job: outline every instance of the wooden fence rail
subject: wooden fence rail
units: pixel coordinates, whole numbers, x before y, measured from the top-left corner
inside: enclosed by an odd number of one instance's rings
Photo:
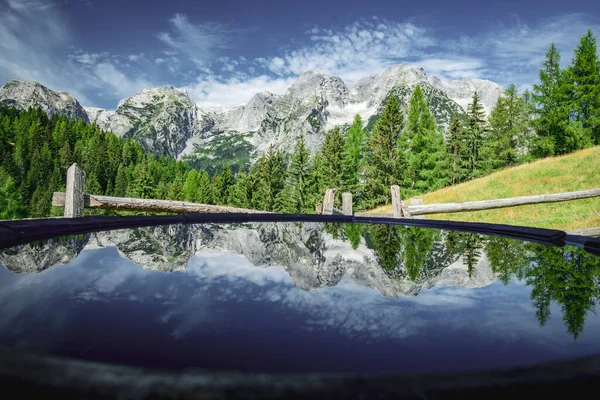
[[[420,218],[424,215],[475,211],[511,207],[523,205],[559,202],[596,197],[600,197],[600,188],[573,192],[518,197],[502,199],[466,202],[462,203],[445,203],[424,205],[421,199],[413,199],[413,205],[409,206],[401,199],[400,188],[396,185],[391,186],[392,213],[354,213],[352,209],[352,193],[342,193],[342,210],[334,207],[335,197],[337,189],[331,188],[326,190],[323,203],[316,206],[317,213],[327,215],[337,214],[363,216],[373,216],[403,218]],[[85,173],[74,163],[67,171],[66,193],[59,192],[53,193],[52,206],[64,207],[64,216],[70,218],[84,216],[84,208],[125,210],[132,211],[188,213],[267,213],[264,211],[224,206],[202,204],[180,201],[129,198],[125,198],[88,194],[84,194],[85,180]]]
[[[400,189],[397,185],[391,185],[392,213],[378,213],[368,212],[352,213],[351,206],[344,208],[344,214],[349,213],[358,216],[374,216],[398,218],[421,218],[425,215],[476,211],[512,207],[524,205],[560,202],[598,197],[600,197],[600,188],[571,192],[528,196],[491,200],[476,201],[459,203],[444,203],[424,205],[422,199],[417,198],[413,199],[413,205],[409,206],[401,200]],[[332,188],[327,190],[326,199],[333,205],[333,198],[335,193]]]
[[[52,206],[64,207],[64,217],[70,218],[79,217],[84,217],[84,208],[101,209],[109,209],[129,211],[187,213],[267,213],[269,212],[250,209],[213,205],[201,204],[182,201],[130,198],[124,198],[90,194],[84,194],[85,180],[85,174],[75,163],[67,170],[67,179],[66,192],[57,192],[53,193]]]

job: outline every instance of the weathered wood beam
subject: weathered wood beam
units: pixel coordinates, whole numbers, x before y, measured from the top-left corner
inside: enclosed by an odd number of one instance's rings
[[[586,236],[590,236],[594,237],[596,236],[600,236],[600,227],[597,227],[593,228],[586,228],[567,231],[565,232],[572,235]]]
[[[66,191],[64,205],[64,217],[69,218],[84,217],[84,198],[85,176],[84,172],[74,163],[67,171],[67,176]]]
[[[596,197],[600,197],[600,188],[580,191],[541,195],[525,196],[503,199],[478,201],[459,203],[444,203],[428,205],[412,206],[407,207],[412,215],[422,215],[444,213],[467,212],[519,206],[521,205],[536,204],[559,202]]]
[[[414,206],[418,206],[423,205],[423,200],[420,198],[413,198],[411,203],[413,207]],[[422,215],[417,215],[419,216],[414,216],[415,219],[424,219],[424,216]]]
[[[324,197],[322,213],[324,215],[333,215],[334,209],[334,205],[335,193],[336,189],[327,189]]]
[[[83,201],[86,208],[109,209],[131,211],[160,212],[189,213],[268,213],[264,211],[232,207],[202,204],[180,201],[128,198],[124,198],[96,195],[91,195],[85,194]],[[56,192],[53,194],[52,205],[60,207],[65,206],[66,196],[64,192]]]
[[[342,210],[344,215],[352,215],[353,211],[352,212],[353,207],[352,202],[352,193],[346,192],[342,194]]]
[[[393,185],[391,186],[392,208],[392,213],[395,218],[400,218],[403,216],[402,213],[401,201],[400,192],[400,187],[397,185]]]

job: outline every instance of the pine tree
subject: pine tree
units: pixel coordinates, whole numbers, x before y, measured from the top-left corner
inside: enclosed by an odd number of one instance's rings
[[[362,207],[369,208],[388,203],[390,199],[390,185],[396,185],[406,187],[407,162],[405,153],[407,145],[402,132],[404,121],[399,104],[395,96],[391,96],[383,110],[374,130],[366,140],[364,172],[363,201]]]
[[[15,180],[10,176],[0,167],[0,220],[24,218],[28,216],[27,208],[17,188]]]
[[[487,127],[487,123],[483,106],[480,102],[478,93],[475,91],[471,102],[467,108],[467,114],[469,118],[466,134],[467,151],[469,156],[468,166],[469,176],[474,177],[479,174],[481,158],[481,154],[480,153]]]
[[[65,141],[63,145],[59,151],[59,161],[63,171],[65,171],[72,165],[74,161],[73,156],[70,145],[68,141]]]
[[[581,37],[580,42],[575,50],[572,65],[568,68],[566,73],[568,80],[572,83],[573,101],[570,107],[577,114],[576,118],[582,129],[582,143],[580,147],[584,147],[591,144],[600,144],[600,62],[598,56],[596,44],[596,39],[590,28],[585,35]]]
[[[131,183],[132,184],[128,184],[127,191],[127,196],[135,198],[143,198],[148,199],[153,198],[154,188],[152,184],[151,179],[148,173],[148,168],[146,162],[143,162],[137,165],[136,165],[133,171],[133,179]]]
[[[238,174],[234,185],[231,191],[231,204],[236,207],[245,208],[250,208],[251,204],[251,198],[250,177],[246,172],[242,170]]]
[[[128,187],[127,177],[124,165],[120,164],[118,168],[117,174],[115,180],[114,195],[118,197],[124,197],[127,193],[127,185]]]
[[[576,127],[570,122],[570,113],[568,101],[570,88],[564,74],[560,67],[561,56],[556,46],[553,42],[546,54],[546,59],[543,64],[543,69],[539,72],[540,85],[534,84],[533,99],[537,107],[538,118],[533,121],[537,136],[532,142],[530,151],[534,157],[544,157],[567,153],[577,148],[577,139],[578,135]]]
[[[309,204],[310,172],[310,153],[306,146],[304,135],[301,134],[291,158],[290,164],[284,189],[281,195],[281,211],[288,213],[308,213],[313,211],[314,205]]]
[[[95,173],[91,172],[86,174],[85,181],[85,185],[84,192],[87,194],[103,194],[102,189]],[[98,215],[102,213],[102,210],[86,209],[85,213],[89,215]]]
[[[212,194],[213,201],[215,204],[226,205],[230,204],[231,198],[231,191],[235,183],[235,179],[232,170],[228,165],[222,168],[219,174],[218,174],[213,177],[212,188],[213,189]]]
[[[328,187],[340,190],[342,185],[343,177],[342,165],[343,161],[344,136],[340,128],[336,127],[326,133],[321,149],[323,156],[325,178]]]
[[[92,172],[91,173],[87,173],[85,179],[85,187],[84,192],[88,194],[98,194],[102,192],[96,174]]]
[[[467,167],[469,159],[467,146],[465,129],[457,112],[455,112],[453,119],[449,127],[446,146],[450,161],[450,174],[449,178],[452,185],[461,182],[466,179],[468,173],[467,171]]]
[[[51,195],[47,189],[42,186],[37,186],[33,192],[30,203],[30,216],[34,218],[41,218],[46,217],[50,215],[51,203]]]
[[[354,195],[355,199],[359,198],[358,194],[359,172],[362,168],[363,156],[363,144],[365,136],[365,131],[363,128],[363,122],[361,117],[357,113],[352,124],[346,133],[345,145],[343,150],[342,173],[342,187],[343,191],[348,191]]]
[[[197,201],[197,194],[198,190],[199,178],[198,172],[193,168],[186,176],[185,182],[182,189],[182,193],[184,200],[188,201],[193,202]]]
[[[256,165],[256,189],[253,193],[252,200],[253,206],[258,209],[268,211],[274,211],[278,206],[277,201],[284,187],[286,170],[285,165],[285,160],[283,154],[279,151],[270,146],[267,152],[263,153],[259,158]]]
[[[461,233],[461,243],[463,247],[462,252],[463,259],[463,263],[467,268],[469,278],[471,279],[474,268],[479,260],[481,254],[482,246],[482,239],[479,235],[471,233]]]
[[[324,157],[321,152],[317,152],[312,159],[311,163],[309,180],[308,185],[308,205],[316,205],[323,202],[325,192],[328,187],[327,179],[325,176],[325,168]]]
[[[484,169],[487,172],[515,165],[519,162],[520,152],[526,142],[530,121],[530,117],[529,110],[523,99],[519,94],[516,85],[510,84],[507,88],[492,111],[489,118],[490,128],[486,133],[484,144],[482,149]]]
[[[416,85],[410,100],[407,123],[405,130],[409,143],[408,163],[409,167],[408,174],[411,180],[410,187],[415,193],[422,193],[440,188],[446,184],[448,177],[446,161],[447,161],[447,154],[444,147],[443,136],[437,129],[436,123],[428,104],[419,85]]]
[[[212,191],[211,186],[210,177],[206,171],[199,171],[197,183],[198,184],[196,201],[203,204],[211,204],[213,200],[212,197]]]

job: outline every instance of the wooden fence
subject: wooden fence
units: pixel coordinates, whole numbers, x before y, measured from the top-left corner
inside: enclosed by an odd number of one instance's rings
[[[533,204],[560,202],[597,197],[600,197],[600,189],[593,189],[573,192],[528,196],[523,196],[511,198],[457,203],[444,203],[424,205],[422,199],[413,197],[411,206],[407,205],[401,198],[399,185],[391,185],[392,213],[352,213],[352,194],[343,192],[342,199],[342,210],[334,208],[335,189],[327,189],[323,205],[317,205],[317,212],[324,214],[340,214],[362,216],[373,216],[397,218],[423,218],[424,215],[433,214],[451,213],[477,211],[511,207]]]
[[[57,192],[53,193],[52,206],[64,207],[64,217],[70,218],[83,217],[85,208],[100,209],[109,209],[129,211],[137,211],[183,213],[268,213],[264,211],[224,206],[202,204],[180,201],[115,197],[90,194],[84,194],[85,180],[85,174],[75,163],[67,170],[67,179],[66,192]]]
[[[523,205],[559,202],[596,197],[600,197],[600,189],[593,189],[574,192],[528,196],[491,200],[456,203],[445,203],[426,205],[418,198],[413,198],[410,207],[402,200],[399,186],[393,185],[390,189],[392,204],[392,213],[354,213],[352,204],[353,198],[352,193],[342,193],[342,210],[335,208],[333,203],[338,189],[332,188],[326,190],[323,203],[316,206],[317,214],[328,215],[339,214],[344,215],[385,217],[396,218],[423,218],[423,215],[476,211],[518,206]],[[85,180],[85,173],[74,163],[67,171],[66,193],[58,192],[53,193],[52,206],[64,207],[64,218],[83,217],[85,208],[156,212],[187,213],[267,213],[264,211],[224,206],[202,204],[180,201],[113,197],[89,194],[84,194]]]

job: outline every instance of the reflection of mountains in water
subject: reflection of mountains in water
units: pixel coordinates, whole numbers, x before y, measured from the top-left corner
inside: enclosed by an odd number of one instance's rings
[[[421,289],[440,285],[462,287],[481,287],[498,280],[484,255],[468,265],[460,254],[465,250],[458,248],[448,233],[427,229],[378,226],[278,223],[254,223],[231,225],[176,225],[93,233],[84,236],[50,240],[41,244],[20,246],[0,253],[0,263],[15,273],[31,273],[41,271],[53,265],[68,262],[83,250],[115,246],[122,256],[149,270],[168,271],[181,270],[195,254],[210,252],[236,253],[244,256],[256,267],[282,265],[298,287],[307,290],[336,285],[343,279],[350,279],[362,285],[378,289],[384,296],[395,297],[417,294]]]
[[[38,244],[20,246],[0,252],[0,263],[14,273],[36,273],[56,264],[69,262],[82,251],[115,246],[122,255],[148,270],[167,271],[182,270],[195,254],[235,253],[244,256],[256,267],[283,266],[298,287],[305,290],[334,286],[345,278],[378,290],[385,296],[396,297],[419,294],[420,289],[436,286],[482,287],[499,280],[507,285],[514,277],[531,288],[531,303],[542,326],[550,319],[552,303],[560,306],[563,321],[567,329],[575,338],[582,332],[586,315],[594,310],[600,296],[600,258],[574,246],[555,247],[496,237],[485,237],[467,233],[438,231],[429,229],[380,225],[356,225],[277,223],[177,225],[104,232],[52,240]]]

